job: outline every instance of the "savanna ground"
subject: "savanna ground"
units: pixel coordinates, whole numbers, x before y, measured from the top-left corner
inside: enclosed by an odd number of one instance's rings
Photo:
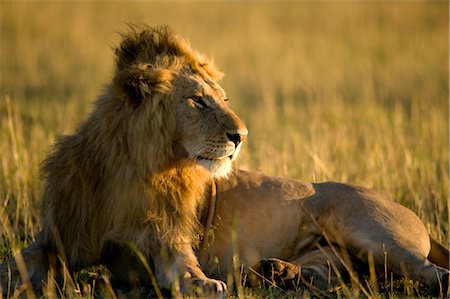
[[[272,175],[289,176],[309,181],[333,180],[366,186],[390,194],[392,198],[416,212],[427,226],[432,236],[447,244],[449,237],[449,119],[449,32],[448,1],[387,3],[369,2],[262,2],[237,3],[179,2],[160,3],[126,2],[63,3],[49,2],[0,2],[0,261],[13,249],[23,247],[32,242],[40,228],[39,209],[42,184],[39,179],[39,164],[58,135],[70,133],[89,110],[93,100],[112,76],[113,58],[111,49],[120,39],[119,33],[127,29],[126,23],[168,24],[191,41],[194,47],[214,57],[216,63],[227,75],[223,83],[232,106],[247,123],[250,133],[238,163],[239,167],[259,170]],[[301,288],[295,292],[284,293],[276,288],[240,291],[233,294],[259,298],[284,296],[293,297],[325,296],[348,297],[360,296],[387,297],[426,295],[416,283],[402,280],[393,281],[384,277],[380,286],[371,286],[362,280],[360,284],[345,285],[331,293],[315,293]],[[74,288],[62,295],[92,297],[112,290],[117,296],[151,296],[145,290],[123,291],[120,287],[107,283],[94,269],[77,275]]]

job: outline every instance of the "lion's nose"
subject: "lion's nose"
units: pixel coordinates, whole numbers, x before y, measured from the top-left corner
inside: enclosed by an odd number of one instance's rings
[[[226,133],[228,139],[234,143],[236,147],[244,140],[248,133],[245,131],[246,132],[232,133]]]

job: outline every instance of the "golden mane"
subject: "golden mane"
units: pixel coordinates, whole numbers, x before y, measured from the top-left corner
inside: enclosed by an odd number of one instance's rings
[[[192,162],[184,161],[181,165],[174,161],[174,142],[175,116],[168,103],[172,92],[171,80],[183,67],[218,78],[222,75],[201,55],[191,49],[181,37],[174,35],[166,26],[154,29],[147,27],[140,31],[132,30],[116,50],[116,73],[112,83],[96,101],[93,110],[73,135],[60,138],[42,167],[42,174],[46,181],[44,195],[44,228],[46,241],[62,247],[70,242],[70,252],[64,252],[71,264],[81,267],[97,260],[108,242],[135,242],[142,251],[161,246],[160,239],[176,245],[194,241],[198,224],[196,214],[210,177],[207,171]],[[151,224],[142,227],[142,220]],[[75,217],[81,221],[71,221]],[[153,231],[145,231],[149,226]],[[144,236],[154,236],[151,240]]]
[[[119,47],[115,50],[116,58],[116,66],[117,72],[136,64],[145,63],[152,65],[159,65],[163,61],[172,60],[173,65],[187,65],[200,74],[205,73],[215,81],[219,81],[223,78],[223,74],[216,69],[212,61],[202,54],[192,49],[187,41],[180,36],[176,35],[169,27],[165,26],[154,28],[147,26],[140,27],[130,26],[130,32],[123,35],[123,39]]]

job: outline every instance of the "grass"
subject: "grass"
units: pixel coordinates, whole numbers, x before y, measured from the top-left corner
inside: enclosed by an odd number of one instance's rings
[[[432,236],[448,244],[449,236],[449,119],[449,71],[448,2],[408,2],[390,3],[368,2],[326,2],[250,2],[246,3],[184,2],[157,3],[126,2],[0,2],[0,158],[0,237],[0,259],[15,246],[23,247],[32,242],[40,228],[40,194],[43,187],[38,174],[39,165],[57,136],[71,132],[88,111],[93,100],[112,76],[113,58],[111,49],[120,38],[117,33],[126,29],[125,23],[167,24],[188,38],[195,47],[215,58],[216,63],[227,75],[223,84],[233,107],[247,124],[250,134],[239,161],[239,167],[260,170],[271,175],[289,176],[308,181],[333,180],[366,186],[388,193],[392,198],[415,211],[425,223]],[[256,297],[276,297],[281,294],[269,289],[247,294]],[[93,281],[83,277],[84,289],[93,291]],[[303,290],[288,296],[310,296]],[[386,290],[387,296],[397,296],[396,291]],[[354,293],[337,292],[337,296],[350,296]],[[6,226],[11,228],[7,238]]]

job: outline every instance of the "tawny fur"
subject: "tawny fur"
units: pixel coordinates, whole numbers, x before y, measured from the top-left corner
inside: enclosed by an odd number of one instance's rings
[[[203,295],[226,295],[226,284],[207,276],[225,279],[236,270],[237,262],[255,268],[278,269],[268,276],[282,282],[297,281],[299,277],[314,278],[319,286],[328,287],[339,278],[333,271],[344,273],[348,269],[339,254],[351,255],[350,261],[366,262],[371,257],[377,272],[385,266],[398,275],[408,275],[422,282],[434,291],[446,295],[448,284],[448,249],[429,237],[426,227],[413,212],[371,190],[335,183],[312,184],[284,178],[276,178],[238,170],[231,175],[232,162],[236,159],[247,132],[245,125],[227,105],[225,93],[217,82],[223,75],[215,69],[213,63],[191,49],[188,43],[165,27],[157,28],[144,27],[128,33],[116,51],[116,71],[112,82],[97,100],[91,113],[72,135],[60,138],[41,169],[45,183],[43,200],[44,227],[36,242],[22,252],[34,287],[39,289],[45,281],[47,269],[54,269],[56,254],[72,271],[104,262],[118,278],[128,280],[128,271],[136,264],[131,253],[119,247],[132,242],[148,258],[154,262],[156,277],[160,286],[170,288],[180,282],[182,291],[193,294],[199,289]],[[198,262],[195,252],[201,230],[199,215],[213,181],[217,182],[217,202],[213,236],[205,247],[202,261]],[[6,293],[8,262],[0,266],[0,286]],[[14,284],[19,276],[15,262],[10,262]],[[260,284],[260,276],[250,281]],[[140,279],[149,279],[145,272]]]

